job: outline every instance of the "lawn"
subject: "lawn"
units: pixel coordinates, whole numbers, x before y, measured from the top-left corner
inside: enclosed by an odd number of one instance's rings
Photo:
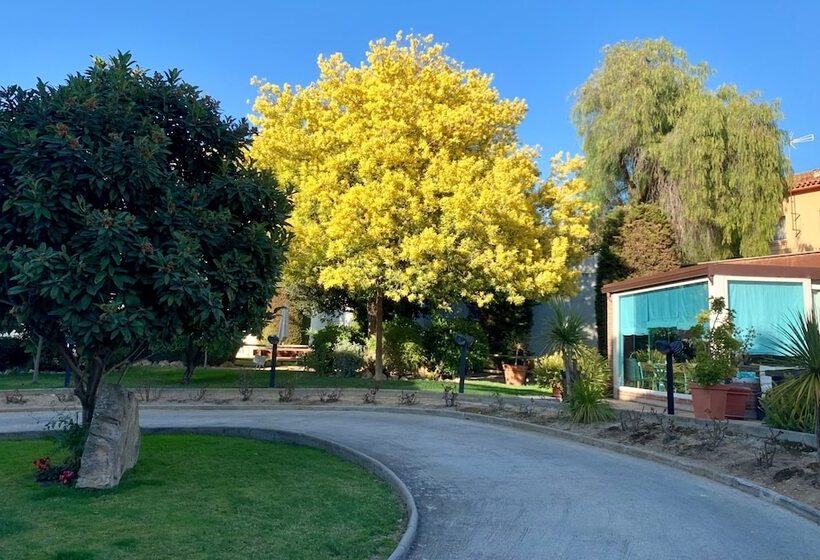
[[[230,388],[238,386],[238,375],[240,371],[253,371],[253,382],[256,387],[268,387],[268,370],[261,370],[222,368],[198,368],[195,372],[189,387]],[[309,372],[279,370],[276,375],[277,387],[291,384],[297,387],[321,387],[370,388],[373,380],[358,378],[344,378],[332,376],[319,376]],[[123,379],[125,386],[138,387],[148,385],[155,387],[181,387],[182,369],[170,367],[131,367]],[[489,395],[497,392],[506,395],[543,395],[548,393],[534,385],[518,387],[483,379],[470,379],[465,382],[465,390],[466,394]],[[63,374],[41,374],[39,383],[31,384],[31,375],[27,373],[13,373],[0,376],[0,390],[47,388],[63,387]],[[403,381],[391,379],[381,382],[381,389],[442,392],[442,382],[418,379]],[[110,382],[116,382],[120,373],[114,372],[106,379]]]
[[[106,491],[84,491],[57,486],[42,487],[33,480],[32,460],[53,451],[49,440],[0,441],[0,558],[57,560],[186,558],[353,559],[386,558],[395,546],[402,526],[402,506],[386,484],[350,463],[316,449],[235,438],[173,435],[144,437],[138,465],[125,476],[117,489]]]

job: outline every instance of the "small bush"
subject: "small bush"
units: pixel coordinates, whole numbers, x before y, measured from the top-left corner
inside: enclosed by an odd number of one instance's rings
[[[439,368],[445,376],[457,376],[460,356],[460,348],[455,344],[454,339],[455,334],[460,333],[469,335],[475,338],[475,342],[467,353],[468,371],[476,372],[481,371],[485,368],[489,358],[489,347],[486,334],[478,323],[467,319],[446,317],[439,315],[432,318],[431,324],[425,331],[425,349],[430,359],[429,367]]]
[[[292,402],[295,390],[295,386],[291,383],[286,385],[283,389],[279,391],[278,398],[279,402]]]
[[[12,392],[5,394],[5,399],[7,404],[23,404],[28,401],[18,389]]]
[[[342,388],[337,388],[330,391],[322,391],[320,394],[320,402],[325,403],[331,403],[339,401],[342,395]]]
[[[238,377],[238,388],[242,402],[250,400],[254,392],[253,381],[253,373],[246,371],[242,371]]]
[[[396,376],[407,376],[416,375],[425,362],[425,354],[423,342],[424,334],[422,327],[412,320],[404,317],[396,317],[385,322],[384,327],[383,354],[385,369]]]
[[[800,376],[794,376],[788,378],[768,391],[761,399],[761,405],[765,413],[764,422],[773,428],[810,433],[815,433],[817,404],[811,393],[805,389],[805,380]],[[809,406],[799,406],[805,401],[809,401]]]
[[[342,377],[354,377],[361,371],[364,365],[363,347],[347,339],[341,339],[334,344],[332,354],[332,362],[333,374]]]
[[[318,375],[331,375],[337,372],[334,362],[334,352],[336,347],[340,342],[345,341],[359,344],[361,337],[358,327],[354,324],[350,326],[332,325],[327,325],[315,333],[310,344],[311,351],[303,357],[302,362],[303,366],[314,371]],[[349,363],[340,364],[339,369],[349,369]],[[349,356],[340,355],[342,361],[348,360]]]
[[[416,393],[412,392],[406,393],[402,390],[398,398],[398,404],[401,405],[408,406],[416,404],[417,400]]]
[[[571,396],[565,402],[565,406],[571,420],[577,423],[596,423],[614,419],[614,413],[610,405],[604,399],[604,391],[598,382],[583,375],[580,380],[574,383]]]
[[[551,389],[556,386],[561,386],[563,379],[563,361],[560,354],[554,353],[555,354],[545,355],[540,357],[535,360],[533,370],[533,374],[537,384],[541,388]]]
[[[25,341],[21,339],[13,337],[0,337],[0,371],[3,371],[15,368],[22,368],[27,367],[30,363],[30,357],[26,352]]]

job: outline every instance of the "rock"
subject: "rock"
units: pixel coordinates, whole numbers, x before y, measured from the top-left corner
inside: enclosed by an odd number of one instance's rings
[[[184,367],[184,365],[182,361],[172,361],[168,363],[169,367],[176,367],[174,368]]]
[[[169,361],[165,360],[161,360],[155,364],[158,367],[169,367],[170,363]]]
[[[119,385],[100,384],[95,409],[81,461],[81,466],[76,486],[82,488],[103,489],[116,487],[125,471],[136,465],[139,453],[140,437],[137,396]]]

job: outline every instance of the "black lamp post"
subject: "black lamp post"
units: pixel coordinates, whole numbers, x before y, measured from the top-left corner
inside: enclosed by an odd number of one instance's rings
[[[654,344],[655,349],[666,355],[666,381],[667,403],[667,413],[674,416],[674,393],[673,356],[683,350],[683,345],[681,341],[674,341],[656,340]]]
[[[271,367],[269,378],[269,388],[275,388],[276,370],[276,365],[277,349],[279,341],[279,337],[274,335],[272,336],[268,336],[268,341],[272,344]]]
[[[461,334],[456,334],[454,338],[456,345],[460,347],[459,376],[459,393],[464,394],[464,387],[466,372],[466,367],[467,351],[475,343],[475,338],[469,335]]]

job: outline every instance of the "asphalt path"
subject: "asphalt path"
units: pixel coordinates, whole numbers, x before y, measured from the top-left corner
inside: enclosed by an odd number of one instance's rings
[[[141,411],[141,424],[146,427],[184,427],[201,426],[267,428],[299,432],[328,439],[370,455],[394,471],[414,496],[419,512],[418,536],[409,557],[419,560],[591,559],[806,560],[820,559],[820,527],[805,519],[726,486],[655,463],[530,432],[459,419],[415,414],[324,409],[312,410],[145,410]],[[53,413],[0,413],[0,433],[40,429]]]

